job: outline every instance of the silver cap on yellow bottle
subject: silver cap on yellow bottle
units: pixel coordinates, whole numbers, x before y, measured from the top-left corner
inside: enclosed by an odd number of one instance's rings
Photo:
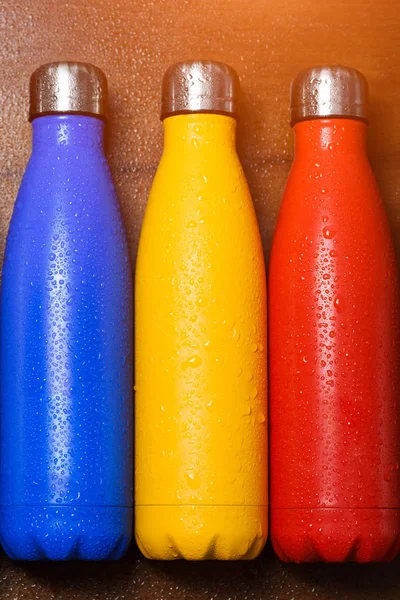
[[[237,117],[240,86],[238,75],[232,67],[220,62],[196,60],[177,63],[170,66],[164,76],[162,86],[162,97],[161,116],[162,120],[174,114],[184,114],[193,112],[214,113],[225,114]]]
[[[359,119],[364,121],[368,120],[368,85],[365,76],[355,69],[338,65],[333,66],[318,66],[304,70],[297,75],[291,84],[291,115],[290,122],[292,126],[300,121],[318,118],[331,117],[343,117]]]
[[[81,113],[106,118],[107,114],[107,80],[105,74],[98,68],[88,63],[70,62],[55,62],[40,66],[32,75],[30,81],[30,108],[29,119],[31,120],[40,115],[60,113]]]

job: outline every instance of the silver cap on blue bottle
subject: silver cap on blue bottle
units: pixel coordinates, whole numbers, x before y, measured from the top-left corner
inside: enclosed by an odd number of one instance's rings
[[[368,85],[365,76],[355,69],[338,65],[327,66],[318,66],[304,70],[297,75],[291,84],[291,115],[290,122],[292,126],[300,121],[318,118],[331,117],[353,118],[368,121]]]
[[[30,106],[29,119],[31,120],[40,115],[63,113],[78,113],[92,115],[105,119],[107,115],[107,80],[105,74],[98,68],[88,63],[70,62],[55,62],[40,66],[32,75],[30,81]]]

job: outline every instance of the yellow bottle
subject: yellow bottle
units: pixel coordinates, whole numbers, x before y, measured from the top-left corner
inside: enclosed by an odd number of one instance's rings
[[[235,149],[235,118],[238,84],[237,74],[229,67],[220,63],[198,61],[174,65],[166,72],[163,84],[163,109],[165,148],[150,194],[139,245],[136,279],[136,540],[144,556],[154,559],[252,559],[259,554],[267,538],[267,422],[266,289],[263,253],[255,214],[247,184]]]

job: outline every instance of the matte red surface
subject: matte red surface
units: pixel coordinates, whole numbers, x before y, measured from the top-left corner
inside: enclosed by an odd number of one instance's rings
[[[271,538],[280,556],[295,561],[330,560],[378,561],[392,557],[400,542],[400,451],[399,418],[400,349],[399,292],[394,251],[383,205],[366,154],[366,124],[350,119],[319,119],[295,125],[295,156],[281,206],[272,246],[269,277],[270,441],[271,495]]]

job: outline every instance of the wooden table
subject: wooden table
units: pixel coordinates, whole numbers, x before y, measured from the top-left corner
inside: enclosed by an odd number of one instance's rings
[[[280,200],[292,158],[292,135],[288,123],[288,96],[290,80],[301,68],[322,63],[343,63],[360,69],[369,79],[372,109],[369,144],[370,154],[389,216],[398,255],[400,251],[400,143],[400,10],[396,0],[200,0],[116,0],[0,0],[0,251],[2,255],[13,204],[30,150],[30,127],[27,121],[29,76],[42,63],[67,59],[93,62],[107,73],[110,88],[111,114],[107,148],[128,231],[132,257],[134,261],[148,191],[162,150],[162,128],[158,119],[161,75],[171,62],[193,58],[220,59],[237,68],[245,95],[239,131],[239,150],[255,202],[267,260]],[[134,547],[124,561],[114,564],[14,564],[3,556],[0,574],[0,598],[5,599],[88,599],[257,600],[309,600],[319,598],[327,600],[400,600],[400,560],[390,565],[359,566],[355,565],[282,565],[269,548],[253,563],[221,564],[150,563],[142,558]]]

